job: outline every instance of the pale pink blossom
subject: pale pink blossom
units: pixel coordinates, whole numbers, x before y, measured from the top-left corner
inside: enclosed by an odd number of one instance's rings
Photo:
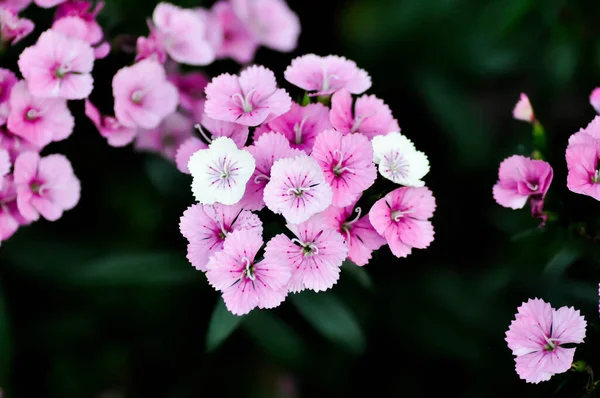
[[[328,129],[319,134],[315,141],[312,153],[312,157],[317,160],[324,174],[326,180],[333,190],[332,206],[345,207],[356,201],[366,189],[373,185],[377,177],[377,170],[373,162],[373,151],[368,138],[360,134],[345,135],[341,132],[333,129]]]
[[[7,127],[12,133],[21,137],[33,144],[38,148],[42,148],[51,142],[64,140],[72,133],[74,125],[74,119],[67,106],[66,100],[59,98],[45,98],[33,97],[29,92],[25,81],[20,81],[12,89],[9,102],[10,110],[7,122]]]
[[[535,121],[535,116],[531,105],[528,97],[525,93],[521,93],[519,100],[515,106],[513,110],[513,115],[514,119],[532,123]]]
[[[180,220],[180,232],[189,241],[187,257],[191,264],[197,269],[203,271],[207,270],[206,265],[213,254],[222,250],[225,240],[231,232],[239,230],[247,230],[254,235],[261,236],[263,230],[261,221],[257,216],[237,205],[227,206],[219,204],[211,205],[196,204],[189,207],[183,214]]]
[[[566,152],[566,158],[568,170],[567,181],[567,185],[568,189],[575,193],[586,195],[600,201],[600,144],[590,145],[577,144],[568,146]]]
[[[289,224],[298,224],[304,222],[314,215],[323,211],[332,203],[333,193],[332,189],[327,182],[323,173],[317,161],[309,156],[303,154],[294,158],[287,158],[276,160],[271,169],[270,179],[264,189],[264,201],[267,207],[276,214],[282,214]]]
[[[242,315],[246,314],[256,307],[263,308],[275,308],[288,296],[286,287],[291,275],[291,267],[286,263],[265,258],[261,261],[256,261],[257,254],[263,243],[261,235],[249,230],[238,230],[228,235],[225,241],[223,250],[216,253],[211,257],[207,265],[206,278],[214,288],[223,292],[223,298],[227,308],[235,315]]]
[[[412,248],[426,249],[434,239],[433,225],[428,220],[432,217],[436,207],[435,199],[428,187],[402,187],[391,192],[375,203],[369,213],[369,219],[372,225],[379,234],[385,238],[393,254],[397,257],[406,257],[412,252]]]
[[[168,160],[175,161],[175,155],[180,145],[189,138],[193,136],[194,127],[192,121],[186,116],[178,112],[174,112],[164,118],[160,124],[156,128],[148,130],[139,129],[135,141],[135,148],[139,150],[159,153]]]
[[[4,125],[7,121],[9,113],[9,101],[11,92],[13,87],[18,81],[14,73],[8,69],[0,68],[0,125]]]
[[[576,348],[572,347],[564,347],[565,344],[574,344],[583,343],[586,333],[587,324],[580,312],[572,307],[562,307],[558,309],[553,309],[550,304],[536,298],[530,299],[519,307],[518,311],[507,332],[505,339],[515,358],[517,374],[528,383],[537,383],[548,380],[555,374],[564,373],[571,368]]]
[[[161,64],[165,63],[167,59],[167,55],[161,44],[159,42],[155,34],[151,33],[148,38],[144,37],[138,37],[136,44],[136,56],[135,61],[138,62],[145,59],[150,59],[157,62]]]
[[[51,8],[70,0],[34,0],[34,3],[38,6],[44,8]]]
[[[346,134],[360,133],[371,139],[375,136],[380,135],[385,135],[391,132],[399,132],[400,128],[397,121],[392,115],[390,108],[380,99],[372,95],[364,95],[356,99],[354,106],[353,108],[352,97],[349,91],[345,89],[341,89],[334,93],[331,100],[332,106],[330,114],[330,119],[331,123],[335,129]]]
[[[292,148],[296,148],[301,150],[308,154],[311,153],[315,139],[323,130],[328,129],[332,127],[329,121],[329,108],[319,103],[309,104],[304,107],[292,101],[291,109],[282,115],[260,126],[256,129],[253,137],[255,141],[263,134],[273,131],[283,134],[288,140]]]
[[[109,145],[115,147],[122,147],[127,145],[133,141],[137,133],[138,129],[123,126],[115,117],[102,115],[96,107],[87,99],[85,102],[85,114],[92,122],[98,130],[101,135],[106,138]]]
[[[41,34],[36,44],[25,49],[20,56],[18,62],[20,70],[28,84],[29,91],[35,96],[42,97],[57,97],[69,99],[84,99],[91,93],[93,86],[93,80],[91,73],[94,62],[94,51],[88,43],[75,37],[69,37],[57,31],[50,30]]]
[[[197,7],[192,9],[200,19],[205,26],[204,33],[202,40],[206,41],[211,48],[215,57],[217,57],[217,52],[221,46],[224,38],[223,28],[216,16],[208,9],[201,7]]]
[[[9,152],[11,164],[12,162],[13,164],[17,157],[22,153],[31,151],[35,152],[39,151],[39,148],[32,144],[24,138],[14,134],[5,127],[0,127],[0,148],[3,148]]]
[[[10,172],[11,164],[10,155],[8,151],[7,150],[0,147],[0,190],[2,187],[3,177],[9,173]]]
[[[14,45],[27,36],[33,31],[35,25],[31,20],[18,17],[17,12],[10,9],[0,6],[0,34],[2,41]]]
[[[201,18],[192,10],[184,9],[168,3],[159,3],[156,7],[153,14],[154,34],[161,45],[170,57],[178,62],[193,65],[206,65],[212,63],[215,58],[215,53],[209,42],[205,38],[207,27]]]
[[[195,121],[199,121],[204,112],[204,105],[206,98],[204,92],[205,87],[208,83],[208,80],[205,74],[201,72],[192,72],[185,74],[178,72],[168,74],[168,80],[175,85],[179,93],[179,105],[183,109],[191,114]]]
[[[307,91],[315,91],[314,95],[329,95],[343,88],[354,94],[360,94],[371,87],[371,79],[367,72],[358,68],[355,62],[342,57],[331,55],[323,57],[312,54],[307,54],[294,59],[284,72],[284,76],[287,81]]]
[[[283,52],[290,52],[296,48],[299,35],[301,30],[299,18],[288,6],[284,0],[232,0],[231,4],[235,13],[250,31],[255,39],[261,44],[271,49]]]
[[[499,179],[493,188],[493,195],[496,202],[502,206],[513,209],[522,209],[530,198],[531,200],[532,216],[544,218],[542,213],[543,201],[552,181],[553,175],[553,169],[547,162],[540,160],[535,160],[519,155],[514,155],[501,162],[499,169]]]
[[[295,236],[292,240],[284,234],[277,235],[267,243],[265,251],[265,259],[272,263],[287,263],[293,272],[288,284],[288,291],[295,293],[307,289],[317,291],[324,291],[332,287],[339,278],[341,265],[347,256],[348,250],[344,242],[342,235],[332,228],[325,224],[319,216],[315,216],[307,221],[297,225],[290,224],[286,225]]]
[[[12,174],[7,176],[3,177],[2,188],[0,191],[0,242],[4,241],[11,237],[16,232],[20,225],[25,225],[30,222],[23,218],[19,212],[17,205],[17,196]]]
[[[93,25],[89,25],[85,20],[78,16],[66,16],[54,21],[51,29],[54,31],[59,32],[66,36],[78,39],[88,43],[92,46],[95,58],[100,59],[106,57],[110,51],[110,45],[106,42],[101,42],[102,37],[101,35],[99,41],[97,38],[97,32],[93,30]]]
[[[201,125],[204,129],[201,129],[201,131],[209,142],[216,138],[223,137],[231,138],[238,148],[242,149],[245,146],[248,139],[249,131],[249,127],[235,123],[213,119],[204,114],[201,120]],[[208,131],[209,135],[205,134],[204,128]]]
[[[302,154],[299,150],[291,148],[286,138],[281,133],[270,132],[261,135],[252,145],[246,148],[254,158],[256,163],[256,168],[247,185],[245,193],[240,203],[245,208],[249,210],[261,210],[265,205],[263,197],[265,186],[270,179],[272,166],[279,159],[296,157]]]
[[[146,129],[152,129],[158,126],[165,117],[175,111],[178,103],[178,93],[176,87],[166,79],[166,74],[162,65],[151,59],[145,59],[129,67],[125,67],[119,70],[114,77],[112,83],[113,93],[115,98],[114,105],[115,114],[120,123],[128,127],[138,127]]]
[[[348,258],[355,264],[359,266],[363,266],[367,264],[371,258],[371,253],[386,244],[386,240],[374,230],[369,219],[368,214],[361,217],[362,210],[361,207],[355,207],[355,202],[346,207],[340,207],[330,206],[323,214],[324,222],[339,232],[345,239],[346,246],[348,247]]]
[[[208,148],[207,144],[201,140],[195,137],[190,137],[180,144],[177,150],[175,155],[175,159],[176,165],[179,171],[186,174],[191,174],[189,170],[188,165],[190,159],[193,154],[199,150]]]
[[[591,93],[589,99],[590,103],[595,110],[596,112],[600,114],[600,87],[596,87]]]
[[[577,133],[571,135],[568,142],[568,146],[579,145],[600,146],[600,115],[598,115],[584,128],[580,129]]]
[[[31,221],[35,221],[41,216],[50,221],[56,221],[61,217],[64,211],[74,208],[80,199],[80,183],[73,171],[71,164],[65,156],[58,154],[54,154],[41,158],[38,153],[28,152],[20,155],[16,160],[14,166],[14,179],[17,195],[17,204],[19,211],[24,218]]]
[[[216,52],[217,58],[224,58],[229,57],[242,64],[246,64],[252,60],[259,45],[258,41],[255,39],[246,26],[235,14],[235,13],[229,1],[219,1],[210,9],[220,27],[222,34],[222,41]]]
[[[93,5],[91,1],[85,0],[69,0],[58,7],[55,14],[55,22],[61,19],[71,17],[75,17],[84,23],[86,32],[84,40],[93,45],[99,44],[102,40],[104,36],[102,28],[96,20],[97,16],[104,6],[104,2],[101,1],[96,3],[95,7],[92,7]]]
[[[248,126],[256,126],[286,112],[290,109],[292,101],[286,91],[277,87],[274,73],[262,66],[255,65],[243,70],[238,77],[225,73],[214,78],[207,86],[205,91],[207,98],[205,105],[205,111],[208,117],[218,120],[233,122]]]
[[[20,12],[26,8],[31,4],[32,0],[0,0],[0,7],[8,9],[16,13]]]

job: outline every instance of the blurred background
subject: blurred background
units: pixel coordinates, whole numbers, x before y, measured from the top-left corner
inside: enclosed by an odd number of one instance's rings
[[[218,295],[186,260],[186,241],[178,232],[179,217],[193,201],[188,178],[159,156],[109,147],[83,113],[83,101],[70,104],[77,121],[75,133],[67,141],[51,145],[45,152],[66,153],[82,183],[82,202],[56,223],[41,221],[21,230],[0,248],[0,384],[7,397],[86,398],[166,397],[247,397],[288,398],[376,394],[417,397],[448,395],[460,397],[583,397],[588,375],[571,372],[536,386],[519,380],[503,336],[521,302],[536,296],[551,302],[555,308],[566,305],[580,309],[588,321],[587,342],[577,348],[576,359],[583,359],[600,375],[600,336],[598,314],[600,243],[581,236],[581,224],[591,236],[600,232],[600,205],[596,200],[567,191],[564,152],[569,135],[586,126],[596,114],[587,100],[592,89],[600,84],[600,4],[596,1],[536,0],[295,0],[287,2],[299,15],[303,29],[297,50],[287,55],[260,48],[255,61],[274,70],[281,84],[295,96],[300,94],[283,81],[283,71],[293,57],[306,53],[345,55],[370,73],[374,84],[369,91],[389,104],[403,131],[430,159],[431,171],[425,180],[437,198],[438,208],[433,220],[437,238],[428,250],[416,250],[406,259],[395,259],[385,248],[363,269],[345,265],[339,283],[327,293],[295,295],[274,311],[255,311],[240,320],[223,312]],[[546,206],[560,215],[559,220],[540,230],[527,209],[514,211],[495,205],[491,192],[501,160],[514,153],[531,153],[531,126],[511,119],[511,111],[521,92],[528,93],[536,113],[548,132],[555,175]],[[157,0],[108,0],[99,18],[111,40],[124,33],[147,35],[146,22]],[[116,52],[96,64],[93,100],[107,114],[112,108],[110,83],[115,71],[132,61],[132,55]],[[14,68],[19,51],[50,25],[53,11],[32,9],[23,14],[36,21],[36,34],[2,56],[2,66]],[[220,61],[206,69],[209,75],[240,70],[234,62]],[[183,6],[212,6],[212,1],[172,1]]]

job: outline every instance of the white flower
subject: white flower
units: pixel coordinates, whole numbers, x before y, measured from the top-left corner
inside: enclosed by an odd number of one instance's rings
[[[193,178],[192,185],[192,191],[197,201],[203,204],[212,204],[216,202],[226,205],[231,205],[239,202],[244,195],[246,184],[255,170],[255,160],[249,152],[239,149],[230,137],[220,137],[213,140],[208,149],[199,150],[193,154],[188,163],[188,168]]]
[[[391,132],[384,136],[375,136],[372,140],[372,144],[374,156],[373,160],[375,164],[379,165],[379,171],[382,176],[398,184],[406,186],[419,187],[424,186],[424,182],[420,180],[428,173],[430,168],[427,156],[422,152],[416,150],[414,145],[409,139],[398,132]]]

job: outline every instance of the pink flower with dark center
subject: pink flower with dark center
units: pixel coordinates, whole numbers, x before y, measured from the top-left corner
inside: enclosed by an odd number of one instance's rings
[[[374,204],[369,213],[369,219],[372,225],[379,234],[385,238],[393,254],[397,257],[406,257],[411,254],[412,248],[426,249],[434,239],[434,232],[432,224],[428,219],[432,217],[436,207],[435,199],[428,187],[402,187],[391,192]]]
[[[287,158],[292,158],[303,154],[299,150],[291,148],[286,138],[280,133],[269,132],[260,136],[253,145],[246,148],[254,158],[256,163],[256,167],[254,172],[246,186],[246,190],[240,203],[245,209],[259,211],[266,205],[263,198],[265,185],[270,179],[272,166],[277,160]]]
[[[16,232],[20,225],[27,225],[29,222],[22,217],[17,208],[17,196],[12,175],[3,177],[2,188],[0,191],[0,242],[7,240]]]
[[[326,209],[332,203],[333,193],[332,189],[327,182],[323,173],[317,161],[309,156],[303,154],[294,158],[279,159],[273,164],[269,181],[264,189],[264,201],[267,207],[276,214],[282,214],[289,224],[298,224],[308,220],[312,216]]]
[[[167,59],[167,55],[155,35],[151,33],[148,38],[144,37],[138,37],[136,44],[136,56],[135,61],[138,62],[145,59],[150,59],[157,62],[161,64],[165,63]]]
[[[315,141],[312,153],[312,157],[316,159],[324,173],[325,179],[333,190],[332,206],[341,207],[347,206],[356,201],[375,181],[377,177],[377,170],[373,162],[373,151],[367,137],[360,134],[344,135],[340,131],[329,129],[319,134]]]
[[[60,98],[45,98],[33,97],[29,92],[25,81],[20,81],[12,89],[9,101],[10,110],[7,122],[7,127],[12,133],[21,137],[28,141],[40,149],[51,142],[64,140],[71,134],[74,126],[74,119],[70,112],[64,99]]]
[[[88,100],[85,100],[85,114],[92,122],[96,127],[102,136],[107,139],[109,145],[115,147],[122,147],[127,145],[133,141],[137,133],[137,128],[124,127],[117,119],[111,116],[102,115],[96,107]]]
[[[12,164],[20,154],[26,152],[36,152],[40,150],[35,146],[25,139],[21,137],[14,134],[6,129],[6,127],[0,127],[0,148],[3,148],[8,151],[10,158]]]
[[[208,80],[205,74],[201,72],[192,72],[185,74],[176,72],[168,74],[168,80],[175,85],[179,93],[179,105],[186,111],[190,113],[195,121],[200,120],[200,119],[204,112],[204,105],[206,98],[204,92],[205,87],[208,83]]]
[[[149,130],[139,130],[135,142],[135,148],[139,150],[159,153],[168,160],[175,161],[175,156],[178,149],[181,144],[193,135],[193,123],[188,117],[178,112],[174,112],[164,118],[157,128]]]
[[[184,213],[180,220],[180,232],[189,241],[187,258],[196,269],[203,271],[207,270],[206,265],[213,254],[222,250],[225,240],[231,232],[239,230],[247,230],[256,236],[262,236],[262,223],[257,216],[237,205],[227,206],[219,204],[211,205],[204,205],[196,204],[189,207]]]
[[[515,356],[516,370],[520,378],[529,383],[537,383],[548,380],[555,374],[567,372],[571,367],[576,349],[564,347],[565,344],[574,344],[583,343],[586,333],[587,324],[580,312],[572,307],[562,307],[556,310],[549,304],[538,298],[529,300],[521,305],[506,334],[506,341]]]
[[[262,66],[255,65],[244,70],[237,76],[226,74],[222,74],[213,79],[207,86],[205,91],[207,98],[205,106],[205,112],[207,116],[213,119],[237,123],[248,126],[256,126],[286,112],[290,109],[292,101],[286,91],[277,87],[274,73]]]
[[[380,135],[385,135],[391,132],[399,132],[400,128],[396,119],[393,118],[390,108],[381,100],[372,95],[364,95],[357,99],[354,105],[354,111],[353,113],[352,97],[349,91],[345,89],[341,89],[332,95],[332,106],[330,114],[330,119],[331,123],[335,129],[346,134],[360,133],[371,139],[375,136]]]
[[[231,233],[226,239],[223,250],[213,255],[208,262],[206,275],[209,282],[214,288],[223,292],[223,298],[228,309],[235,315],[242,315],[246,314],[256,307],[263,308],[275,308],[288,296],[286,287],[291,275],[291,270],[288,264],[277,261],[271,261],[267,258],[261,261],[256,261],[256,256],[263,243],[261,235],[249,230],[239,230]]]
[[[0,7],[8,9],[16,13],[17,13],[28,7],[31,4],[32,0],[0,0]]]
[[[0,35],[3,42],[14,45],[27,36],[33,31],[35,25],[31,20],[24,18],[19,18],[16,11],[0,6]]]
[[[339,207],[331,206],[324,212],[323,216],[326,223],[340,233],[345,239],[346,246],[348,247],[348,258],[355,264],[359,266],[363,266],[367,264],[371,258],[371,253],[386,244],[386,240],[373,228],[369,219],[368,214],[361,218],[362,207],[355,207],[356,202],[346,207]]]
[[[175,156],[175,160],[178,170],[185,174],[191,174],[189,170],[188,165],[189,161],[193,154],[199,150],[208,148],[207,144],[206,144],[201,140],[195,137],[190,137],[180,144],[176,152]]]
[[[226,1],[219,1],[212,6],[211,10],[222,32],[222,42],[216,52],[217,58],[224,58],[229,57],[242,64],[246,64],[253,59],[259,44],[242,21],[236,16],[230,2]]]
[[[50,221],[56,221],[61,217],[64,211],[74,208],[80,199],[80,183],[74,173],[70,162],[63,155],[55,154],[40,158],[39,153],[27,152],[19,156],[15,162],[13,175],[17,194],[17,204],[19,211],[24,218],[31,221],[38,220],[40,215]]]
[[[4,125],[6,123],[9,113],[9,100],[11,92],[13,87],[18,81],[14,73],[8,69],[0,68],[0,125]]]
[[[120,123],[127,127],[138,127],[146,129],[152,129],[158,126],[165,117],[175,111],[178,103],[178,93],[176,87],[166,79],[165,71],[162,65],[152,59],[145,59],[129,67],[125,67],[119,70],[114,77],[112,82],[113,92],[115,98],[114,105],[115,114]]]
[[[202,117],[200,131],[208,142],[220,137],[226,137],[231,138],[238,148],[244,148],[248,139],[249,131],[249,127],[235,123],[213,119],[204,114]],[[201,127],[203,127],[211,134],[207,135]]]
[[[329,121],[329,108],[320,103],[310,104],[302,107],[293,101],[290,110],[282,115],[260,126],[256,129],[253,137],[255,141],[263,134],[273,131],[283,134],[288,140],[292,148],[299,149],[310,155],[315,139],[322,131],[332,127]]]
[[[317,291],[324,291],[332,287],[339,280],[340,268],[347,256],[348,250],[344,242],[342,235],[324,223],[319,216],[312,218],[305,222],[297,225],[286,225],[295,236],[292,240],[283,234],[277,235],[267,243],[265,251],[265,259],[272,263],[287,263],[293,272],[288,284],[288,291],[296,293],[306,289]]]
[[[69,99],[84,99],[91,93],[93,86],[93,80],[91,73],[94,62],[94,51],[88,43],[77,38],[67,36],[52,29],[41,34],[36,44],[25,49],[20,56],[18,62],[20,70],[28,84],[29,91],[35,96],[42,97],[57,97]]]
[[[519,100],[515,106],[513,110],[513,115],[514,119],[532,123],[535,121],[535,116],[531,105],[529,99],[527,95],[523,93],[521,93]]]
[[[332,55],[321,57],[314,54],[308,54],[294,59],[291,64],[285,71],[284,76],[287,81],[307,91],[315,91],[314,95],[329,95],[343,88],[354,94],[360,94],[371,87],[371,79],[367,72],[358,68],[355,62],[342,57]]]
[[[595,145],[586,145],[580,144],[568,146],[566,152],[566,158],[568,170],[567,183],[568,189],[575,193],[586,195],[600,201],[600,141]]]

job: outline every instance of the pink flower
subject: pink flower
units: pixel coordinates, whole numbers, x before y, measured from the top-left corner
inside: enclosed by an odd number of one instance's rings
[[[259,44],[253,36],[248,30],[245,24],[236,16],[230,3],[226,1],[219,1],[213,5],[211,11],[219,25],[223,35],[221,44],[217,50],[217,58],[224,58],[229,57],[242,64],[246,64],[252,60]]]
[[[11,164],[10,156],[8,151],[0,147],[0,190],[2,187],[3,177],[9,173],[10,172]]]
[[[4,241],[11,237],[16,232],[20,225],[25,225],[30,223],[22,217],[17,208],[17,196],[12,175],[3,177],[2,189],[0,191],[0,242]]]
[[[192,10],[184,9],[168,3],[159,3],[156,7],[153,14],[153,21],[155,30],[153,32],[158,40],[169,56],[178,62],[193,65],[206,65],[212,63],[216,57],[213,49],[209,43],[205,40],[206,28],[205,24],[199,16]]]
[[[600,141],[595,145],[568,145],[566,152],[566,158],[568,170],[567,181],[567,185],[568,189],[575,193],[586,195],[600,201]]]
[[[36,152],[39,150],[38,148],[25,139],[21,137],[16,135],[9,131],[3,126],[0,130],[0,148],[3,148],[9,152],[11,164],[12,162],[13,164],[17,157],[22,153],[31,151]]]
[[[499,170],[499,180],[493,188],[493,195],[496,202],[502,206],[513,209],[519,209],[524,207],[530,197],[533,211],[539,206],[539,210],[553,178],[553,169],[547,162],[540,160],[533,160],[523,156],[514,155],[501,162]],[[535,216],[542,216],[539,214],[532,214]]]
[[[213,79],[207,86],[205,91],[207,98],[205,106],[205,111],[208,117],[218,120],[233,122],[248,126],[256,126],[286,112],[290,109],[292,100],[284,89],[277,89],[274,73],[262,66],[255,65],[246,69],[238,76],[227,74],[222,74]]]
[[[114,77],[112,82],[113,92],[115,98],[114,105],[115,114],[120,123],[127,127],[140,127],[146,129],[152,129],[158,126],[165,117],[175,111],[178,103],[178,95],[176,87],[167,81],[164,68],[156,61],[149,59],[145,59],[129,67],[125,67],[119,70]]]
[[[255,215],[237,205],[227,206],[219,204],[211,205],[204,205],[196,204],[189,207],[183,214],[180,220],[180,232],[189,241],[187,258],[196,269],[203,271],[207,270],[206,265],[213,254],[222,250],[225,240],[231,232],[239,230],[247,230],[257,236],[261,236],[263,228],[260,219]]]
[[[135,61],[138,62],[145,59],[151,59],[161,64],[165,64],[167,57],[166,53],[164,50],[155,35],[151,33],[148,38],[142,37],[138,37],[136,44],[136,49],[137,53],[136,56]]]
[[[288,140],[292,148],[296,148],[301,150],[308,154],[311,153],[315,139],[323,130],[331,128],[329,120],[329,108],[319,103],[309,104],[305,106],[301,106],[293,101],[290,110],[282,115],[262,125],[256,129],[253,137],[255,141],[263,134],[273,131],[283,134]]]
[[[294,59],[291,64],[285,71],[284,76],[287,81],[307,91],[316,91],[315,95],[326,95],[331,94],[343,88],[347,89],[351,94],[360,94],[371,87],[371,79],[367,72],[358,68],[355,62],[342,57],[331,55],[325,57],[321,57],[314,54],[308,54]]]
[[[8,9],[16,13],[17,13],[28,7],[32,0],[0,0],[0,7]]]
[[[169,160],[175,161],[175,156],[178,149],[182,143],[193,135],[193,126],[192,122],[189,118],[178,112],[174,112],[164,118],[162,122],[156,128],[148,130],[140,130],[137,135],[135,142],[135,148],[139,150],[159,153],[164,157]]]
[[[332,188],[328,184],[320,167],[315,159],[303,154],[294,158],[279,159],[273,164],[269,181],[264,190],[264,201],[267,207],[276,214],[282,214],[288,223],[297,224],[304,222],[314,215],[326,209],[331,204],[333,196]]]
[[[242,148],[245,146],[248,139],[249,131],[248,127],[240,124],[213,119],[204,114],[201,121],[201,125],[210,133],[210,137],[205,137],[210,141],[220,137],[227,137],[232,139],[238,148]]]
[[[31,20],[24,18],[19,18],[15,11],[0,6],[0,34],[2,41],[14,45],[27,36],[33,31],[35,25]]]
[[[61,33],[66,36],[84,41],[93,46],[94,56],[97,60],[106,57],[110,51],[110,45],[106,42],[100,43],[102,36],[102,31],[100,31],[100,40],[97,39],[97,32],[93,30],[93,25],[89,25],[85,20],[77,16],[66,16],[55,21],[52,26],[52,30]]]
[[[50,221],[55,221],[62,217],[63,211],[73,209],[80,199],[80,183],[74,173],[70,162],[63,155],[55,154],[40,158],[39,153],[28,152],[19,156],[15,162],[14,169],[14,182],[16,186],[17,198],[17,204],[19,211],[24,218],[31,221],[38,220],[40,215]]]
[[[271,261],[268,257],[261,261],[254,260],[263,243],[261,235],[249,230],[240,230],[232,233],[226,238],[223,250],[213,255],[208,262],[206,275],[209,282],[214,288],[223,292],[223,298],[228,309],[235,315],[242,315],[246,314],[256,307],[263,308],[275,308],[288,296],[286,287],[291,275],[291,270],[288,264],[277,261]]]
[[[100,43],[104,36],[102,28],[95,19],[104,6],[104,2],[98,2],[94,8],[92,8],[92,2],[85,0],[69,0],[58,7],[55,14],[55,23],[62,18],[75,17],[84,23],[86,32],[84,40],[93,45]]]
[[[585,129],[581,129],[576,133],[571,135],[568,142],[568,146],[579,145],[597,146],[600,145],[600,115],[594,118],[586,127]]]
[[[269,132],[261,135],[253,145],[246,148],[254,158],[256,163],[256,168],[247,185],[245,193],[240,203],[243,207],[249,210],[261,210],[265,205],[263,197],[264,193],[264,189],[271,176],[271,169],[274,163],[280,159],[295,157],[303,154],[298,150],[291,148],[286,138],[280,133]]]
[[[28,84],[29,90],[34,96],[43,97],[59,97],[69,99],[84,99],[91,93],[93,86],[93,80],[91,73],[94,62],[94,52],[90,45],[84,41],[49,29],[41,35],[36,44],[25,49],[20,56],[18,63],[20,70]]]
[[[435,199],[428,187],[402,187],[391,192],[374,204],[369,213],[369,219],[372,225],[379,234],[385,238],[393,254],[397,257],[406,257],[411,254],[412,248],[426,249],[434,239],[434,232],[432,224],[428,219],[432,217],[436,207]]]
[[[311,156],[316,159],[324,173],[325,179],[333,190],[332,206],[341,207],[347,206],[358,199],[364,191],[374,183],[377,177],[377,170],[373,162],[373,151],[367,137],[359,134],[348,135],[344,136],[339,130],[327,129],[317,136]]]
[[[296,48],[297,43],[301,28],[298,16],[289,8],[284,0],[232,0],[232,5],[236,14],[249,30],[257,41],[263,45],[272,49],[283,52],[290,52]]]
[[[587,324],[580,312],[572,307],[562,307],[557,310],[552,308],[550,304],[536,298],[530,299],[519,307],[518,311],[507,332],[505,340],[515,356],[516,370],[521,379],[529,383],[537,383],[548,380],[555,374],[563,373],[569,370],[573,362],[575,348],[567,348],[562,346],[566,344],[583,343],[585,337]]]
[[[34,0],[34,3],[38,6],[44,8],[51,8],[63,3],[69,0]]]
[[[127,145],[133,141],[137,133],[137,129],[123,126],[117,119],[111,116],[107,116],[101,115],[98,109],[87,99],[85,102],[85,113],[95,126],[103,137],[107,139],[109,145],[115,147],[122,147]]]
[[[598,87],[594,89],[590,95],[590,103],[595,110],[596,112],[600,114],[600,87]]]
[[[191,174],[189,170],[188,165],[190,159],[193,154],[199,150],[208,148],[207,144],[206,144],[201,140],[195,137],[190,137],[182,143],[179,146],[175,155],[175,159],[176,165],[179,171],[186,174]]]
[[[348,249],[348,258],[355,264],[359,266],[363,266],[367,264],[371,258],[371,253],[386,244],[386,240],[375,231],[367,214],[361,218],[361,209],[353,203],[346,207],[340,207],[330,206],[323,214],[326,223],[345,237],[345,242]],[[356,215],[352,214],[356,211]]]
[[[66,139],[72,132],[74,125],[74,119],[70,112],[64,99],[58,98],[44,98],[34,97],[30,94],[24,81],[20,81],[12,89],[9,102],[10,110],[7,122],[7,127],[12,133],[21,137],[30,142],[37,147],[41,148],[54,141],[60,141]]]
[[[526,94],[521,93],[520,98],[513,110],[513,116],[515,119],[532,123],[535,121],[535,116],[532,107],[528,98]]]
[[[13,87],[18,81],[14,73],[8,69],[0,68],[0,125],[4,125],[6,123],[9,113],[9,100],[11,92]]]
[[[265,251],[265,259],[272,263],[287,263],[293,272],[288,284],[288,291],[296,293],[308,288],[317,292],[326,290],[332,287],[339,280],[340,268],[347,255],[348,251],[341,234],[324,224],[322,219],[318,216],[312,218],[305,222],[298,225],[286,225],[295,236],[292,240],[283,234],[277,235],[267,243]]]
[[[179,105],[193,116],[194,120],[199,120],[203,113],[205,100],[204,90],[209,81],[203,72],[193,72],[185,74],[176,72],[168,75],[168,80],[175,85],[179,93]]]
[[[390,109],[383,101],[372,95],[364,95],[357,99],[352,112],[352,95],[345,89],[341,89],[332,95],[332,106],[330,116],[331,123],[335,129],[346,134],[360,133],[371,139],[375,136],[380,135],[385,135],[391,132],[399,132],[400,128],[396,119],[394,119]]]

